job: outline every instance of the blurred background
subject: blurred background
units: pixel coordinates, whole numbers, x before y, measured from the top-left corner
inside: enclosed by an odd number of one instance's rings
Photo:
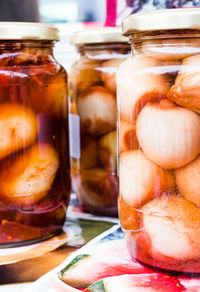
[[[47,0],[0,0],[0,21],[40,21],[48,23],[58,23],[77,22],[100,21],[104,21],[105,16],[105,12],[106,0]]]
[[[45,22],[51,23],[62,22],[89,22],[93,21],[98,22],[103,22],[105,17],[106,5],[106,1],[104,0],[55,0],[38,0],[39,11],[41,19]],[[37,0],[32,0],[33,2],[37,2]]]
[[[40,22],[48,23],[56,25],[60,31],[61,41],[56,44],[55,51],[55,56],[57,59],[66,69],[69,72],[71,66],[74,62],[77,56],[75,48],[70,43],[70,38],[74,32],[86,28],[107,25],[107,26],[120,25],[123,18],[130,14],[142,11],[148,11],[156,9],[166,9],[182,7],[200,7],[200,0],[0,0],[0,21],[17,21]]]

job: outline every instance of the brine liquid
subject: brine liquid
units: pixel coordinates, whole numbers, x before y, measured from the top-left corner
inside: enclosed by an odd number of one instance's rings
[[[200,118],[199,114],[200,90],[199,84],[200,72],[200,53],[199,39],[186,38],[192,31],[180,31],[184,37],[176,39],[172,31],[170,39],[170,32],[159,32],[167,38],[152,37],[150,32],[148,41],[143,41],[133,48],[133,55],[119,67],[117,74],[117,84],[119,137],[119,217],[126,238],[129,251],[132,256],[138,260],[154,267],[172,271],[200,273],[200,160]]]
[[[1,42],[0,51],[0,148],[0,245],[4,246],[28,243],[49,237],[61,229],[65,219],[66,209],[69,201],[70,185],[68,147],[67,104],[67,86],[66,74],[63,68],[55,62],[47,45],[37,48],[35,43],[32,44],[33,48],[25,43],[19,43],[17,48],[15,44],[10,43],[4,46]]]
[[[117,131],[116,127],[117,121],[117,113],[116,90],[115,74],[118,66],[129,55],[129,47],[125,44],[103,44],[101,45],[83,46],[81,53],[80,59],[72,66],[69,78],[70,84],[70,112],[72,125],[71,132],[80,136],[72,137],[76,143],[72,144],[78,146],[79,141],[79,150],[75,152],[73,147],[71,154],[71,164],[73,189],[78,196],[82,208],[88,212],[101,215],[106,215],[117,216],[117,203],[118,189],[117,166]]]

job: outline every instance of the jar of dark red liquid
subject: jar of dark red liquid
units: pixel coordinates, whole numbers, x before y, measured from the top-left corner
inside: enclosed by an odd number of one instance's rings
[[[70,187],[67,118],[67,78],[65,70],[55,60],[53,54],[54,43],[59,40],[59,34],[57,29],[51,25],[30,23],[0,23],[0,246],[10,246],[30,243],[44,239],[60,231],[65,220],[66,209],[69,201]]]
[[[123,124],[126,123],[129,130],[135,130],[134,140],[137,144],[132,143],[133,136],[129,138],[129,147],[124,151],[119,146],[119,186],[120,190],[119,203],[120,219],[131,255],[142,262],[155,267],[173,271],[200,273],[200,29],[200,9],[193,8],[189,9],[175,9],[139,14],[130,16],[123,21],[123,33],[129,35],[132,48],[131,56],[121,64],[117,73],[117,90],[119,117],[119,145],[123,145]]]
[[[129,55],[130,47],[126,38],[122,36],[120,28],[101,28],[97,29],[81,31],[74,34],[73,41],[77,48],[79,55],[78,59],[71,69],[69,77],[70,89],[70,115],[71,141],[70,139],[71,149],[71,171],[73,188],[78,197],[82,207],[88,212],[101,215],[117,215],[118,178],[117,177],[117,136],[116,132],[117,114],[116,91],[115,75],[118,65]]]

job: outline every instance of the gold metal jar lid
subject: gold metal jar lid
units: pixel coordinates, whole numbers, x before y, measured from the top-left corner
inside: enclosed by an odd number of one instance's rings
[[[118,42],[127,43],[129,38],[123,37],[121,27],[104,27],[102,28],[90,29],[86,29],[81,31],[75,32],[71,39],[71,43],[76,44],[74,45],[86,44],[105,43],[111,43]]]
[[[59,32],[57,28],[55,26],[47,24],[42,23],[26,22],[0,22],[0,40],[51,40],[58,41],[60,38]]]
[[[124,35],[128,35],[132,33],[148,31],[168,30],[185,29],[200,29],[200,8],[176,8],[178,9],[173,9],[157,10],[149,12],[140,13],[131,15],[125,18],[122,23],[122,30]]]

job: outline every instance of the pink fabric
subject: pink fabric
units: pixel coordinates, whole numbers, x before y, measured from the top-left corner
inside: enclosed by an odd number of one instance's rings
[[[116,26],[117,9],[117,0],[107,0],[107,12],[106,17],[105,26]]]

